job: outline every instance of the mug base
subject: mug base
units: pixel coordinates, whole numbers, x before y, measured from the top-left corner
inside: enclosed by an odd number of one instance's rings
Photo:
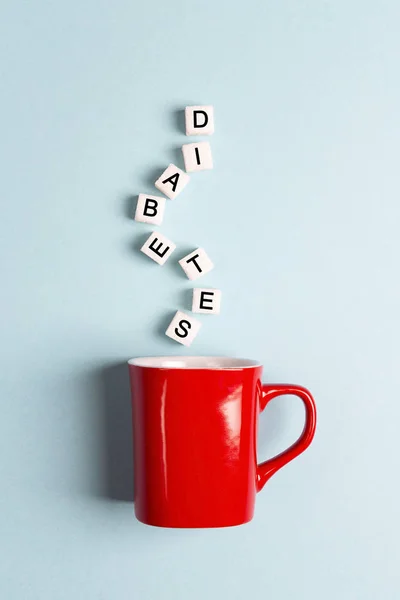
[[[142,524],[152,527],[167,529],[223,529],[231,527],[238,527],[242,525],[246,525],[252,521],[253,517],[248,518],[250,519],[242,520],[237,522],[225,523],[218,522],[212,523],[192,523],[176,522],[178,523],[170,522],[152,522],[152,521],[143,519],[136,515],[136,519]]]

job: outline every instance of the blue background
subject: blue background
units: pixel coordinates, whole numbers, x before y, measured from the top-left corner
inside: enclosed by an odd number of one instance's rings
[[[66,2],[4,0],[0,17],[1,271],[0,576],[3,600],[169,600],[184,599],[369,600],[398,598],[400,586],[398,560],[399,516],[399,261],[400,5],[397,1],[315,0],[273,2],[98,1]],[[224,354],[254,358],[264,362],[266,381],[295,382],[311,388],[319,407],[319,428],[312,448],[272,478],[257,499],[256,520],[241,529],[188,531],[152,529],[135,522],[131,497],[131,440],[126,360],[134,355],[161,354]],[[155,193],[152,183],[169,162],[176,162],[183,142],[181,111],[188,104],[214,104],[217,130],[211,139],[215,170],[196,174],[182,195],[169,203],[161,231],[177,243],[179,256],[201,244],[217,266],[200,284],[224,290],[221,317],[200,316],[204,327],[189,350],[165,338],[162,332],[176,308],[186,309],[190,283],[172,260],[161,268],[137,251],[151,228],[131,219],[137,193]],[[303,412],[299,401],[290,397],[273,402],[260,423],[259,457],[264,459],[287,446],[301,431]]]

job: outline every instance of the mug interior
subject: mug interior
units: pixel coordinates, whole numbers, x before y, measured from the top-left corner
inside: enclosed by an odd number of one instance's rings
[[[145,357],[133,358],[128,361],[129,365],[141,367],[164,369],[225,369],[239,369],[252,368],[260,366],[259,362],[249,359],[225,357],[191,356],[187,357],[175,356],[163,356],[161,357]]]

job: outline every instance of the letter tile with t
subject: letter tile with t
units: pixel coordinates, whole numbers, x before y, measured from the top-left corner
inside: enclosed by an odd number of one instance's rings
[[[209,142],[202,142],[198,143],[184,144],[182,148],[186,172],[190,172],[212,169],[213,165],[211,149]]]
[[[207,105],[209,106],[189,106],[185,108],[186,135],[190,136],[195,135],[210,135],[214,133],[214,111],[213,106]]]
[[[139,194],[135,214],[135,220],[140,222],[153,224],[154,225],[161,225],[164,215],[166,199],[162,197],[143,194]]]
[[[192,312],[196,313],[211,314],[220,314],[221,296],[221,290],[217,289],[207,288],[194,288],[193,291]]]
[[[189,347],[200,330],[201,323],[193,317],[181,311],[177,311],[166,331],[166,335],[177,342]]]
[[[190,180],[190,176],[185,173],[185,172],[174,165],[170,164],[160,177],[155,181],[155,187],[168,197],[168,198],[173,199],[179,195]]]
[[[179,263],[182,268],[190,280],[195,280],[212,270],[214,266],[212,262],[206,253],[204,249],[199,248],[180,260]]]
[[[161,234],[157,232],[153,232],[141,248],[141,252],[142,252],[153,260],[160,265],[164,265],[175,249],[176,245]]]

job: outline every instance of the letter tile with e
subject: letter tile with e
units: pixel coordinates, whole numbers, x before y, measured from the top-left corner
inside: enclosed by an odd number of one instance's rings
[[[141,252],[142,252],[150,258],[160,265],[164,265],[173,252],[176,248],[176,245],[160,233],[156,232],[153,232],[141,248]]]
[[[209,288],[194,288],[193,291],[192,312],[196,313],[209,314],[220,314],[221,298],[221,290],[217,289]]]

